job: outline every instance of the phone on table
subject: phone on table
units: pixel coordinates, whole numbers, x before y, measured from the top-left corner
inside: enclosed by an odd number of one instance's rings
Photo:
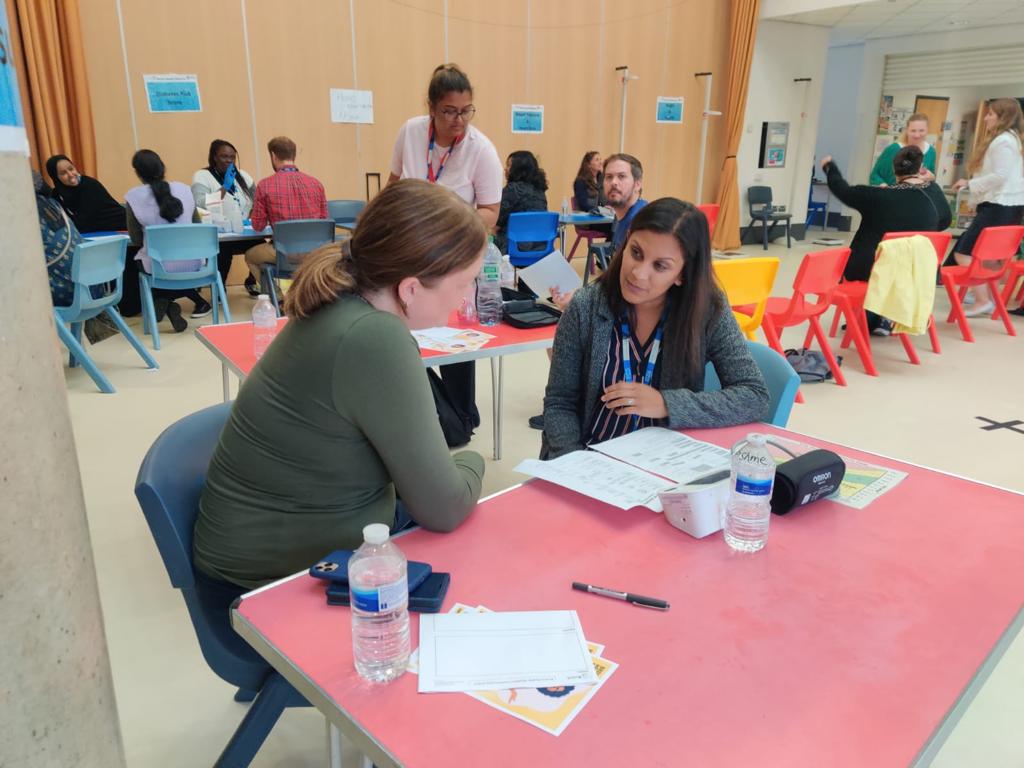
[[[439,613],[449,586],[451,577],[449,573],[433,572],[426,577],[415,589],[410,589],[408,606],[410,611],[425,613]],[[327,588],[327,601],[329,605],[341,605],[348,606],[350,602],[349,584],[340,582],[331,582]]]
[[[348,576],[348,562],[354,552],[353,550],[339,550],[329,554],[320,561],[311,567],[309,572],[311,576],[334,583],[344,584],[347,594]],[[432,572],[432,568],[429,564],[410,560],[407,564],[407,580],[410,593],[423,583]]]

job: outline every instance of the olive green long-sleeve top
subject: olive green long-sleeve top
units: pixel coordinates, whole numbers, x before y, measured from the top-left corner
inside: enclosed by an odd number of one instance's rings
[[[244,586],[255,586],[304,569],[335,549],[358,547],[365,524],[394,522],[396,490],[415,522],[432,531],[451,531],[471,512],[480,494],[484,463],[479,453],[465,451],[452,455],[446,446],[417,344],[399,318],[375,309],[360,298],[348,294],[306,319],[289,321],[242,386],[209,467],[192,544],[196,566],[207,575]]]

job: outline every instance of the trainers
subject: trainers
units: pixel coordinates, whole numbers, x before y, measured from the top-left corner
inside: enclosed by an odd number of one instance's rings
[[[167,306],[166,311],[166,315],[171,324],[173,329],[176,333],[180,333],[186,330],[188,326],[187,320],[182,315],[180,306],[174,301],[170,301]]]
[[[1009,314],[1017,316],[1024,316],[1024,304],[1014,309],[1007,310]]]
[[[891,335],[893,326],[892,322],[886,319],[882,319],[879,325],[870,331],[872,336],[886,337]]]
[[[540,430],[544,430],[544,419],[543,414],[529,417],[529,426],[533,429]]]
[[[255,278],[251,274],[244,280],[244,286],[249,296],[250,297],[256,299],[260,294],[260,288]]]
[[[975,304],[975,297],[972,291],[968,291],[967,293],[961,301],[962,305],[966,306]]]
[[[193,319],[198,319],[204,317],[212,313],[212,307],[210,303],[202,299],[197,303],[196,303],[190,317]]]
[[[995,309],[995,305],[991,300],[983,304],[972,307],[969,311],[965,311],[965,315],[970,318],[979,317],[983,317],[991,315]]]

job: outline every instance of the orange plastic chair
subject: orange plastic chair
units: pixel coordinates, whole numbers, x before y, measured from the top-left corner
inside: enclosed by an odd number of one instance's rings
[[[769,298],[761,326],[771,348],[784,355],[779,336],[779,330],[807,322],[809,327],[803,346],[808,348],[812,336],[816,338],[837,384],[845,386],[846,381],[829,345],[819,320],[831,305],[832,295],[839,284],[850,253],[850,248],[838,248],[809,253],[805,255],[793,283],[794,292],[792,298]],[[810,300],[811,295],[817,296],[817,300]]]
[[[998,317],[1002,320],[1008,335],[1015,336],[1016,332],[1009,318],[1004,300],[996,285],[1007,272],[1024,236],[1024,226],[1001,226],[984,228],[974,246],[971,263],[966,266],[945,266],[940,269],[940,275],[950,300],[951,309],[946,322],[957,321],[963,338],[968,342],[973,342],[974,338],[963,309],[962,300],[970,286],[987,285],[991,293],[995,308],[991,319]]]
[[[761,326],[763,317],[779,265],[779,259],[772,257],[758,257],[736,260],[712,260],[712,267],[719,284],[725,293],[741,331],[751,340],[755,340],[755,332]]]
[[[719,216],[720,206],[719,204],[702,204],[695,206],[704,213],[708,221],[709,229],[709,236],[713,236],[714,231],[718,216]]]

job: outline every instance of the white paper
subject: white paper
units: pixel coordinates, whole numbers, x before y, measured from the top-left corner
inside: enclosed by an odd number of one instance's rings
[[[489,690],[508,688],[595,684],[597,679],[576,611],[517,612],[445,614],[424,614],[420,616],[419,692],[443,692]]]
[[[427,349],[445,353],[455,353],[476,351],[485,345],[496,336],[471,328],[434,327],[412,331],[412,335],[421,349]]]
[[[555,251],[531,265],[519,270],[519,274],[532,289],[538,294],[545,295],[552,287],[556,287],[562,293],[571,293],[582,286],[582,279],[570,265],[559,250]]]
[[[674,487],[674,483],[593,451],[576,451],[549,461],[529,459],[522,462],[516,467],[515,471],[545,480],[593,498],[624,510],[642,506],[657,512],[662,511],[658,493]]]
[[[715,472],[730,467],[730,450],[725,448],[691,438],[676,431],[659,427],[648,427],[608,441],[591,446],[592,450],[597,451],[620,461],[682,484],[690,483]]]
[[[330,89],[330,99],[331,121],[337,123],[373,124],[373,92],[366,90],[338,89]]]

